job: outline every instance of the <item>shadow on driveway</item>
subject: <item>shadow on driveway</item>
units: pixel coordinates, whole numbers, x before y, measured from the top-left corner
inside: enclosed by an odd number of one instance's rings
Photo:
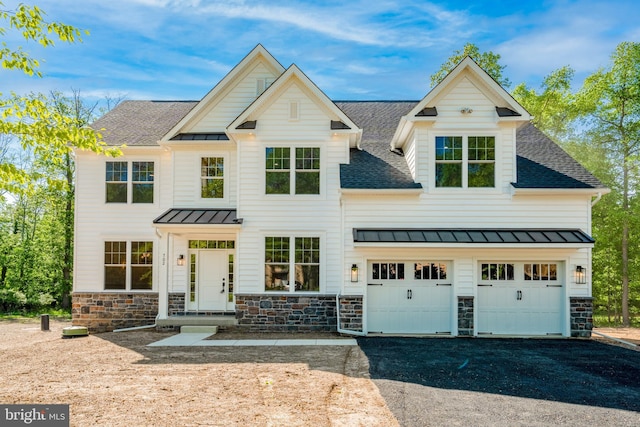
[[[371,378],[381,385],[385,380],[408,383],[440,389],[476,392],[631,411],[640,411],[640,352],[586,340],[549,339],[466,339],[373,337],[369,338],[358,338],[358,344],[369,359]]]

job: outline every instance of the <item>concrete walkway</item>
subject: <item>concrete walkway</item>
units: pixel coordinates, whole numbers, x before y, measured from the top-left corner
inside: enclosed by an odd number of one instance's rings
[[[226,340],[206,340],[213,334],[209,333],[181,333],[147,345],[153,347],[192,346],[295,346],[352,346],[357,345],[357,341],[351,338],[333,339],[248,339]]]

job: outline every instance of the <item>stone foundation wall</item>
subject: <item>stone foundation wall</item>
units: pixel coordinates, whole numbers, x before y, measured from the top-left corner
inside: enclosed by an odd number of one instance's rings
[[[72,296],[72,324],[79,326],[86,326],[90,332],[103,332],[123,328],[153,324],[158,313],[158,293],[109,293],[105,292],[95,293],[74,292]]]
[[[590,338],[593,327],[593,298],[589,297],[570,297],[570,311],[571,333],[571,337],[581,337]]]
[[[268,332],[291,331],[301,332],[320,331],[336,331],[337,318],[336,313],[336,300],[334,295],[276,295],[236,294],[236,316],[239,326],[254,331]]]
[[[339,300],[340,306],[339,315],[340,313],[340,325],[341,329],[360,332],[363,331],[363,296],[341,296]]]
[[[186,301],[184,293],[168,293],[168,316],[173,316],[177,315],[184,314],[185,310],[185,303]]]
[[[474,296],[458,296],[458,336],[474,336]]]

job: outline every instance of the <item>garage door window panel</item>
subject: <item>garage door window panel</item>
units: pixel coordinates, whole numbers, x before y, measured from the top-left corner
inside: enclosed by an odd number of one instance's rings
[[[372,280],[404,280],[405,276],[405,269],[403,263],[391,263],[384,262],[382,263],[372,263]]]
[[[426,261],[428,262],[424,262],[414,263],[414,278],[417,280],[447,280],[447,267],[446,263],[440,262]]]

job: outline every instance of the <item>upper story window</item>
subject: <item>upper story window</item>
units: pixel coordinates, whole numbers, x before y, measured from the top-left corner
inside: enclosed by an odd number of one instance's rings
[[[201,160],[201,198],[224,198],[224,158],[220,157],[203,157]]]
[[[320,194],[320,148],[316,147],[299,147],[294,149],[287,147],[267,147],[265,168],[266,172],[265,179],[265,190],[266,194],[291,194],[292,190],[296,194]],[[296,168],[291,168],[293,164]]]
[[[495,136],[437,136],[435,143],[435,181],[436,187],[456,187],[460,188],[495,187]]]
[[[154,162],[142,161],[127,162],[125,161],[117,161],[113,162],[106,162],[106,203],[153,203],[154,199]],[[131,180],[129,182],[129,176],[131,176]]]

